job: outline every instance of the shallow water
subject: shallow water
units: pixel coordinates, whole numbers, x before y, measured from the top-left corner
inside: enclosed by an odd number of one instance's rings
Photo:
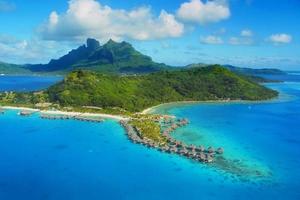
[[[257,104],[200,104],[180,106],[170,106],[159,108],[159,112],[175,114],[181,117],[188,117],[191,122],[189,126],[178,130],[173,136],[188,143],[211,145],[215,147],[221,146],[225,148],[224,157],[246,171],[250,169],[258,169],[264,174],[263,178],[251,175],[237,176],[229,170],[198,163],[175,155],[166,154],[131,143],[127,139],[124,131],[116,122],[107,120],[103,123],[91,123],[68,120],[64,121],[54,121],[42,120],[36,115],[24,118],[18,116],[16,111],[9,111],[0,116],[0,199],[11,200],[28,199],[32,200],[51,199],[76,199],[80,200],[91,199],[209,199],[300,199],[300,193],[300,154],[300,135],[299,131],[300,111],[300,83],[292,83],[268,84],[269,87],[280,89],[285,94],[280,101]]]
[[[268,87],[279,90],[281,94],[279,99],[268,102],[258,103],[214,103],[186,105],[168,105],[162,106],[156,109],[156,113],[166,113],[182,117],[187,117],[191,121],[190,125],[177,131],[173,134],[174,137],[186,143],[201,144],[207,146],[224,147],[226,152],[224,156],[228,159],[240,161],[237,166],[241,169],[257,169],[267,177],[262,181],[274,184],[271,192],[269,187],[261,186],[262,191],[257,192],[257,198],[263,199],[263,196],[268,197],[272,192],[277,193],[276,199],[300,199],[300,192],[296,189],[300,187],[300,108],[300,82],[284,82],[286,83],[267,84]],[[293,75],[293,81],[295,81],[295,75]],[[298,81],[300,81],[300,76],[298,76]],[[217,167],[222,169],[222,165]],[[289,76],[287,80],[291,80]]]

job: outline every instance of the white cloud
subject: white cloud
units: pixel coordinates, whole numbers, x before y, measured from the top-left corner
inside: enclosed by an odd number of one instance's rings
[[[243,38],[239,37],[230,37],[228,43],[231,45],[251,45],[253,44],[253,40],[251,38],[247,37],[241,37]]]
[[[182,4],[177,12],[177,17],[182,20],[187,22],[191,22],[200,24],[204,24],[218,22],[222,20],[226,19],[230,17],[230,10],[227,3],[225,1],[217,0],[202,2],[202,0],[191,0],[188,2],[186,2]]]
[[[52,12],[51,13],[49,17],[49,24],[50,26],[54,26],[57,25],[59,18],[58,14],[54,11]]]
[[[228,44],[233,45],[251,45],[255,42],[254,41],[252,37],[253,36],[253,32],[252,31],[248,29],[245,29],[240,32],[240,36],[239,37],[233,36],[235,37],[230,37],[228,41]]]
[[[0,35],[0,44],[5,44],[7,45],[16,43],[20,40],[18,40],[14,37],[9,35],[1,34]]]
[[[46,41],[42,41],[38,39],[20,40],[14,37],[6,35],[0,35],[0,61],[12,63],[35,63],[48,62],[50,58],[57,57],[67,52],[70,48],[69,44],[64,44],[60,42]]]
[[[239,38],[235,37],[231,37],[229,40],[229,44],[234,45],[239,45],[240,43]]]
[[[141,40],[147,40],[181,36],[184,32],[184,25],[176,20],[175,16],[163,10],[161,11],[159,16],[153,16],[150,7],[140,7],[129,11],[121,9],[114,9],[108,6],[100,4],[97,0],[70,0],[68,10],[64,13],[58,14],[57,12],[53,11],[50,15],[47,23],[42,26],[39,30],[44,39],[53,40],[81,40],[87,37],[94,37],[103,41],[110,38],[118,40],[126,38]]]
[[[219,35],[220,34],[225,34],[227,32],[226,28],[222,28],[217,31]]]
[[[226,34],[227,30],[226,28],[218,28],[220,29],[217,29],[211,33],[214,35],[222,35]]]
[[[280,34],[274,34],[269,37],[268,40],[274,43],[275,44],[283,44],[290,43],[292,40],[292,36],[288,34],[282,33]]]
[[[251,30],[247,29],[243,30],[242,30],[240,35],[244,37],[252,37],[253,36],[253,32]]]
[[[223,42],[222,38],[215,36],[212,35],[208,36],[200,38],[200,42],[204,44],[212,44],[216,45],[219,44],[223,44]]]
[[[15,10],[16,7],[15,4],[7,1],[0,0],[0,12],[7,12]]]

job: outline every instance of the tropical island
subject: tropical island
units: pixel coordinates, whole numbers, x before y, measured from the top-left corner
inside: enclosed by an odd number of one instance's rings
[[[4,92],[0,94],[0,105],[5,106],[32,108],[42,112],[41,117],[45,119],[72,119],[95,122],[101,122],[101,117],[117,119],[126,130],[129,138],[135,143],[139,143],[165,152],[174,153],[202,162],[212,162],[214,157],[223,153],[223,148],[203,147],[190,146],[174,139],[169,135],[175,130],[189,123],[188,119],[178,119],[174,116],[148,114],[142,111],[150,107],[172,102],[211,101],[257,101],[271,99],[277,97],[278,92],[269,89],[258,83],[263,82],[261,78],[255,78],[252,70],[250,75],[247,69],[240,69],[218,65],[195,65],[184,68],[176,68],[153,62],[151,58],[142,54],[134,49],[130,44],[125,42],[117,43],[111,40],[102,47],[97,40],[87,39],[87,45],[82,46],[57,60],[53,60],[45,65],[25,65],[19,69],[37,72],[58,72],[66,74],[64,80],[42,91],[28,92]],[[30,115],[33,111],[24,109],[20,114],[24,116]],[[14,68],[19,66],[9,65]]]
[[[300,0],[288,0],[283,3],[267,0],[180,0],[173,1],[137,0],[125,1],[117,0],[0,0],[1,27],[0,36],[0,200],[185,200],[269,200],[300,200],[300,73],[300,10]]]

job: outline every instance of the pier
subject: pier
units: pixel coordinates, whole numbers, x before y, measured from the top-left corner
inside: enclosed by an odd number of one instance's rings
[[[76,120],[83,121],[92,122],[99,123],[104,122],[104,119],[100,118],[89,117],[81,116],[75,116],[74,119]]]
[[[190,122],[189,123],[188,119],[176,119],[163,117],[159,120],[158,121],[163,131],[162,133],[165,137],[169,137],[170,133],[173,132],[179,128],[183,127],[189,124]]]
[[[99,123],[104,122],[104,119],[96,117],[92,117],[76,115],[63,115],[47,114],[43,113],[39,116],[43,119],[54,120],[72,120],[70,119],[74,120],[90,122]]]
[[[68,115],[60,115],[46,114],[42,113],[40,116],[40,118],[44,119],[53,120],[65,120],[74,119],[74,116]]]

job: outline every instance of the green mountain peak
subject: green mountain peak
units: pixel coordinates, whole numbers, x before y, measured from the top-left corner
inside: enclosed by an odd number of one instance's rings
[[[107,43],[101,46],[98,40],[92,38],[88,38],[85,45],[83,45],[71,51],[67,54],[56,60],[51,60],[48,64],[42,65],[29,65],[28,67],[31,71],[36,72],[55,72],[66,73],[71,71],[75,69],[88,69],[96,71],[115,73],[146,73],[158,71],[168,66],[153,62],[149,56],[144,55],[136,50],[131,44],[124,41],[122,42],[117,42],[111,39]]]
[[[95,39],[91,38],[88,38],[86,44],[87,44],[87,48],[91,50],[95,50],[99,48],[100,48],[100,42]]]

